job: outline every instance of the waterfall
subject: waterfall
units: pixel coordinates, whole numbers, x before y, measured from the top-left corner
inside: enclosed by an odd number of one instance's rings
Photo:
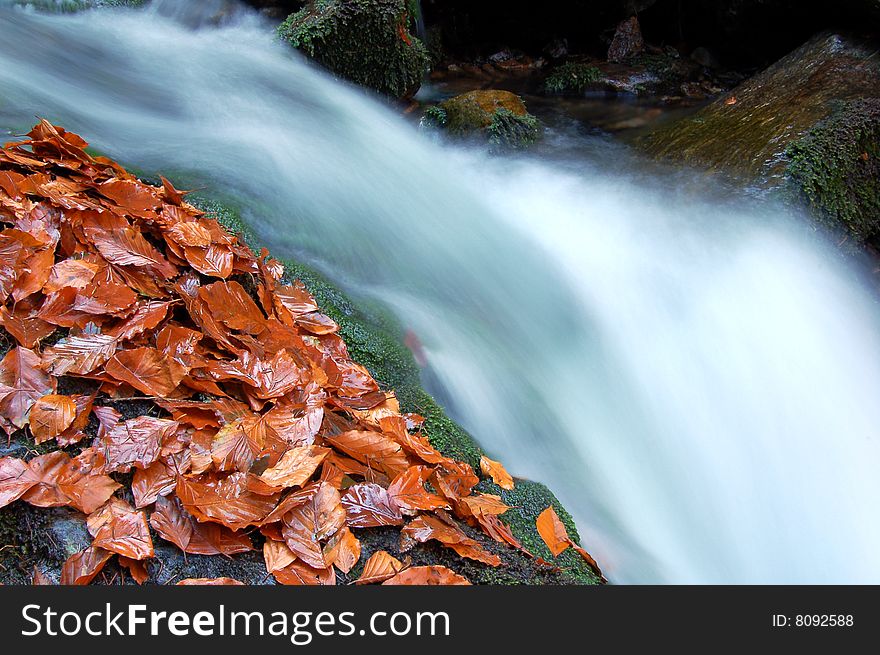
[[[448,411],[514,474],[546,482],[574,514],[586,545],[616,582],[880,583],[880,526],[874,517],[880,502],[880,315],[873,295],[822,240],[779,210],[738,195],[721,197],[708,180],[699,194],[683,189],[676,178],[645,173],[621,146],[613,167],[532,157],[497,158],[432,142],[380,101],[326,76],[276,40],[257,14],[223,3],[162,0],[142,10],[121,9],[62,15],[0,7],[0,126],[20,135],[41,115],[85,136],[95,147],[141,170],[199,177],[210,191],[239,199],[256,234],[277,253],[308,260],[357,296],[379,298],[419,337]]]

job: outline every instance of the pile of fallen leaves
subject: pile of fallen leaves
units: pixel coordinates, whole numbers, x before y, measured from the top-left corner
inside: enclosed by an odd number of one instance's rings
[[[283,266],[264,251],[259,256],[194,206],[165,178],[161,188],[142,183],[113,161],[89,155],[81,137],[42,121],[28,134],[29,140],[5,145],[0,156],[0,295],[0,323],[15,342],[0,364],[0,424],[9,436],[26,429],[44,452],[53,440],[58,448],[30,459],[0,458],[0,508],[18,500],[41,508],[69,506],[85,514],[92,544],[63,563],[61,583],[88,584],[114,555],[139,583],[148,578],[145,561],[155,556],[151,530],[186,553],[228,556],[254,549],[253,532],[261,533],[267,571],[283,584],[335,584],[337,569],[347,574],[362,557],[358,531],[376,526],[400,526],[401,550],[434,539],[461,556],[495,567],[502,561],[461,530],[462,520],[515,549],[523,547],[498,516],[508,509],[498,496],[473,492],[480,479],[469,465],[443,456],[420,434],[421,416],[401,413],[393,393],[382,390],[366,369],[350,359],[335,322],[322,313],[302,283],[284,281]],[[469,584],[466,579],[443,566],[409,566],[382,550],[368,558],[358,582],[393,584]],[[538,530],[554,554],[574,545],[550,507],[538,520]],[[163,416],[142,415],[127,419],[112,405],[123,399],[150,399]],[[482,471],[506,489],[514,482],[499,463],[483,458]],[[94,392],[59,394],[59,380],[88,379]],[[236,583],[230,579],[199,580],[195,583]],[[85,434],[90,421],[97,433]]]

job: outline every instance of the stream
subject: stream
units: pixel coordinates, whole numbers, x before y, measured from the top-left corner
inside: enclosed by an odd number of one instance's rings
[[[9,134],[23,134],[39,115],[82,135],[97,148],[140,170],[198,176],[207,189],[241,201],[245,219],[274,253],[306,260],[356,297],[381,299],[422,342],[430,371],[425,382],[454,418],[515,475],[545,482],[573,514],[585,545],[616,583],[880,583],[880,523],[873,519],[880,504],[880,316],[874,292],[803,219],[692,171],[665,170],[642,162],[618,141],[573,119],[551,127],[546,145],[529,154],[501,158],[435,141],[386,104],[332,79],[274,40],[270,25],[243,8],[216,18],[225,1],[157,0],[146,8],[49,15],[0,4],[0,126]]]

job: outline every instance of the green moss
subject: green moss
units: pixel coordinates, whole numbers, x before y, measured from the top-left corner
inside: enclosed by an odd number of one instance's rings
[[[785,150],[788,161],[786,191],[797,201],[803,202],[817,219],[833,228],[843,228],[857,244],[877,240],[880,235],[880,97],[837,103],[829,118],[820,122]]]
[[[426,109],[420,122],[420,127],[432,129],[442,128],[446,126],[448,119],[446,111],[442,107],[434,105],[436,106],[430,106]]]
[[[517,115],[506,109],[502,108],[494,113],[491,123],[487,129],[489,143],[499,149],[523,149],[535,143],[541,137],[541,127],[537,118],[530,114],[522,115]]]
[[[429,66],[429,54],[420,40],[409,32],[412,15],[405,0],[312,0],[304,8],[288,17],[278,28],[279,37],[321,64],[338,76],[393,97],[401,98],[413,96]]]
[[[601,79],[602,75],[600,70],[594,66],[586,64],[570,62],[555,68],[545,80],[544,86],[546,93],[559,94],[581,94],[591,85]]]

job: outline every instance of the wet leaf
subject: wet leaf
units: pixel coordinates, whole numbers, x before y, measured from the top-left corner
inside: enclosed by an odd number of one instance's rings
[[[317,569],[327,568],[320,541],[333,535],[345,524],[346,513],[337,490],[327,483],[319,483],[309,499],[304,503],[293,508],[284,516],[282,532],[286,543],[293,553],[306,564]]]
[[[383,549],[372,554],[365,564],[361,575],[356,582],[356,584],[371,584],[380,583],[393,577],[404,569],[404,565],[397,559],[392,556]]]
[[[0,415],[15,427],[21,428],[26,424],[28,415],[33,404],[42,397],[53,392],[55,388],[55,381],[40,368],[41,360],[33,351],[17,346],[9,351],[0,363]]]
[[[491,566],[499,566],[501,561],[498,556],[487,552],[478,542],[466,536],[459,528],[431,515],[421,515],[405,526],[401,532],[402,540],[410,539],[417,542],[422,543],[433,539],[452,549],[461,556],[478,561]]]
[[[407,569],[382,583],[384,585],[468,585],[472,584],[466,578],[443,566],[437,565],[432,566],[418,566]]]
[[[171,438],[180,425],[175,421],[144,416],[124,421],[120,421],[104,434],[95,439],[94,445],[103,453],[109,471],[127,472],[133,466],[137,468],[146,469],[158,459],[163,443]]]
[[[77,413],[76,405],[71,397],[60,395],[49,394],[41,398],[35,403],[30,412],[29,419],[30,430],[34,437],[35,443],[39,444],[54,438],[66,430],[73,422]]]
[[[31,489],[41,478],[34,473],[25,461],[9,457],[2,457],[0,461],[0,507],[3,507],[18,499]]]
[[[550,506],[539,515],[536,521],[536,527],[541,537],[553,555],[558,556],[570,546],[570,539],[564,526],[552,506]]]
[[[61,572],[60,585],[88,585],[98,574],[113,554],[98,547],[90,546],[83,551],[73,555],[64,562]]]
[[[146,394],[160,397],[169,395],[175,390],[186,375],[189,370],[172,359],[168,358],[155,348],[143,347],[134,349],[119,351],[105,364],[105,372],[114,378],[126,383]]]
[[[399,507],[389,495],[388,491],[376,483],[360,483],[352,486],[346,491],[341,501],[346,513],[346,522],[349,527],[360,528],[403,524],[403,517]]]
[[[142,560],[153,556],[154,552],[144,512],[134,510],[123,500],[113,497],[108,503],[87,517],[88,530],[94,538],[92,546],[116,553],[134,560]]]
[[[244,586],[246,583],[227,577],[220,577],[218,578],[189,578],[176,582],[177,586]]]
[[[425,483],[435,470],[425,466],[412,466],[395,478],[388,488],[388,494],[402,511],[412,515],[420,511],[431,511],[442,508],[448,509],[449,505],[446,499],[430,492],[425,487]]]
[[[483,455],[480,460],[480,467],[483,474],[491,477],[494,482],[504,489],[511,490],[514,488],[513,478],[507,472],[500,462],[495,461]]]

